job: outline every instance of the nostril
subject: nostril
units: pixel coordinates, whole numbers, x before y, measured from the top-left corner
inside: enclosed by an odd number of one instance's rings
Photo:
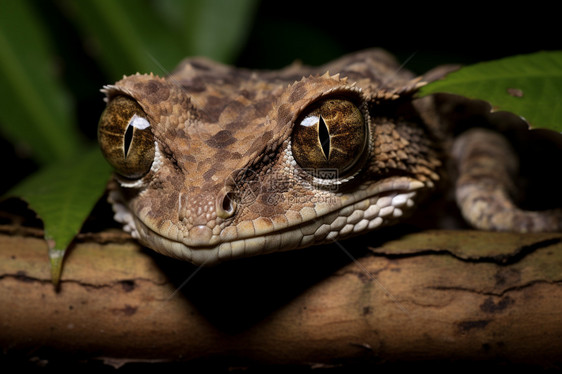
[[[230,214],[234,213],[235,207],[235,202],[233,201],[233,197],[234,197],[232,192],[228,192],[224,197],[222,207],[224,211]]]
[[[217,216],[224,218],[229,218],[235,213],[237,204],[236,206],[235,196],[233,192],[229,191],[221,194],[222,198],[219,197],[217,204]]]

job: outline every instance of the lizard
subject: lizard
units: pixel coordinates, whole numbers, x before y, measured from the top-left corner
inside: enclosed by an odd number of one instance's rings
[[[109,189],[108,198],[123,229],[143,244],[162,254],[199,264],[211,264],[241,257],[300,248],[341,239],[398,222],[412,211],[446,179],[448,159],[454,159],[459,173],[456,186],[458,204],[466,220],[476,228],[490,230],[539,231],[562,231],[562,211],[555,209],[540,213],[520,210],[510,199],[508,175],[514,172],[516,156],[501,136],[488,130],[468,131],[453,139],[445,113],[455,100],[448,98],[440,101],[431,96],[419,99],[415,95],[421,86],[445,75],[451,68],[439,67],[419,77],[402,68],[391,54],[378,48],[350,54],[321,66],[313,67],[296,63],[277,71],[237,68],[199,57],[186,59],[167,77],[136,73],[102,89],[107,103],[98,123],[98,139],[103,155],[115,170]]]

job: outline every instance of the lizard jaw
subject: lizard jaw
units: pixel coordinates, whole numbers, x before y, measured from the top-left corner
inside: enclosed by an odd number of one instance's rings
[[[362,197],[349,201],[343,206],[336,210],[325,207],[325,213],[319,207],[317,216],[301,222],[275,227],[264,232],[257,233],[260,229],[257,222],[253,224],[254,229],[250,232],[240,233],[236,236],[228,235],[229,230],[224,230],[207,243],[194,242],[188,235],[182,239],[153,230],[139,218],[134,216],[120,198],[121,193],[117,190],[110,191],[109,200],[113,206],[116,221],[123,223],[123,229],[147,246],[162,254],[190,262],[196,265],[211,265],[232,259],[274,252],[285,251],[334,241],[375,229],[402,216],[404,210],[413,206],[419,189],[427,186],[423,183],[410,178],[400,177],[380,184],[371,190],[365,190]]]

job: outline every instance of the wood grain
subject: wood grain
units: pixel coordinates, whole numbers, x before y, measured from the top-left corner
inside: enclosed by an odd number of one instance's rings
[[[59,291],[51,284],[45,243],[39,238],[0,234],[0,345],[6,354],[40,357],[67,354],[86,359],[100,358],[113,361],[188,361],[214,359],[237,365],[265,364],[334,365],[350,362],[376,363],[457,360],[477,360],[529,364],[550,367],[560,365],[562,354],[562,234],[513,234],[470,231],[425,231],[382,241],[372,235],[328,246],[247,259],[203,269],[154,254],[128,240],[103,243],[91,236],[76,244],[67,257]],[[382,243],[366,249],[365,241]]]

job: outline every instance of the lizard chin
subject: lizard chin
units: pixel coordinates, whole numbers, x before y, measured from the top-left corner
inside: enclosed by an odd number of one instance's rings
[[[130,233],[133,238],[137,239],[144,245],[163,255],[191,262],[195,265],[212,265],[229,260],[261,254],[291,250],[318,244],[327,243],[369,231],[389,223],[402,216],[404,211],[413,206],[419,190],[429,186],[417,180],[405,177],[398,177],[372,186],[362,191],[361,196],[351,199],[335,210],[333,206],[318,207],[316,217],[291,225],[280,226],[259,234],[249,234],[234,238],[226,238],[226,230],[206,243],[196,243],[187,236],[183,238],[177,235],[165,235],[150,228],[148,224],[132,213],[122,199],[121,193],[117,190],[110,191],[109,199],[115,213],[114,219],[123,224],[123,230]],[[174,226],[174,230],[164,230],[169,234],[179,231]]]

